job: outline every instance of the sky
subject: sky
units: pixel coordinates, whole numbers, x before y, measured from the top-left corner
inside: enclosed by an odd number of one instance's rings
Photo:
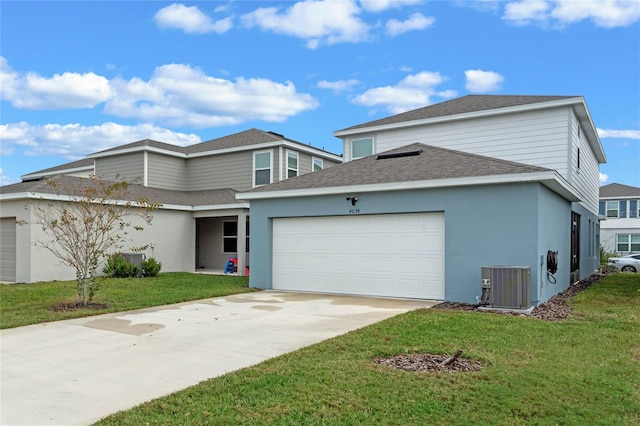
[[[0,180],[3,185],[18,182],[22,175],[86,157],[90,153],[146,138],[184,146],[254,128],[280,133],[287,137],[340,155],[342,142],[332,134],[337,130],[469,94],[584,96],[608,159],[601,167],[600,184],[618,183],[640,187],[640,0],[427,1],[417,0],[196,1],[192,2],[126,1],[0,1]]]

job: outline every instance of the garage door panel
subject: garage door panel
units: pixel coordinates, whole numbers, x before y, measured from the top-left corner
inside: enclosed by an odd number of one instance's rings
[[[274,289],[434,299],[444,299],[444,214],[417,214],[375,215],[273,219],[273,285]]]

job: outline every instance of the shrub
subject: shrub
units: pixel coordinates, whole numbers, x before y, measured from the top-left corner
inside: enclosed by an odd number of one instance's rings
[[[142,275],[146,277],[154,277],[158,276],[162,266],[162,262],[158,262],[153,258],[149,258],[141,263]]]
[[[115,278],[122,278],[133,277],[137,276],[140,271],[139,267],[126,261],[126,260],[122,254],[115,254],[108,259],[103,271],[108,277]]]
[[[616,257],[616,253],[611,252],[606,252],[603,246],[600,246],[600,254],[599,252],[600,258],[600,265],[605,265],[607,264],[610,257]]]

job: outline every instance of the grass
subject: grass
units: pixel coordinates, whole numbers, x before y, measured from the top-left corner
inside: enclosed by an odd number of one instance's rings
[[[417,310],[242,370],[209,380],[188,389],[103,419],[98,425],[261,425],[354,425],[358,424],[401,425],[640,425],[640,274],[616,274],[603,279],[578,295],[571,302],[574,309],[571,319],[561,322],[548,322],[531,318],[446,310]],[[485,367],[476,373],[412,373],[374,364],[372,358],[403,353],[425,353],[451,354],[457,349],[463,349],[463,356],[481,361]]]
[[[75,281],[59,281],[28,284],[12,284],[0,285],[0,328],[9,328],[45,322],[82,317],[112,312],[117,312],[233,294],[252,291],[248,286],[248,277],[210,275],[186,273],[163,273],[154,278],[100,279],[99,288],[92,302],[108,304],[108,308],[99,310],[90,309],[56,312],[52,308],[63,303],[75,303],[77,299]]]

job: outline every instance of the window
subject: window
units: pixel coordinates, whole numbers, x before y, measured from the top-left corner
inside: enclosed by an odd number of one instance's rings
[[[618,201],[609,201],[607,202],[606,203],[606,217],[611,218],[617,218],[619,209]]]
[[[237,239],[238,235],[237,228],[237,221],[223,221],[223,253],[237,253]],[[249,253],[249,219],[246,222],[246,252]]]
[[[313,172],[318,171],[323,169],[323,159],[314,157],[312,159],[312,170]]]
[[[629,203],[629,217],[632,218],[639,218],[640,216],[640,202],[639,204],[637,200],[630,200]]]
[[[263,151],[254,153],[254,179],[253,186],[265,185],[271,183],[272,179],[272,166],[271,151]]]
[[[617,234],[617,252],[640,252],[640,234]]]
[[[297,176],[298,174],[298,154],[297,152],[287,151],[287,178],[291,178]]]
[[[373,138],[366,138],[362,139],[352,140],[351,144],[352,154],[352,159],[362,158],[373,154]]]

